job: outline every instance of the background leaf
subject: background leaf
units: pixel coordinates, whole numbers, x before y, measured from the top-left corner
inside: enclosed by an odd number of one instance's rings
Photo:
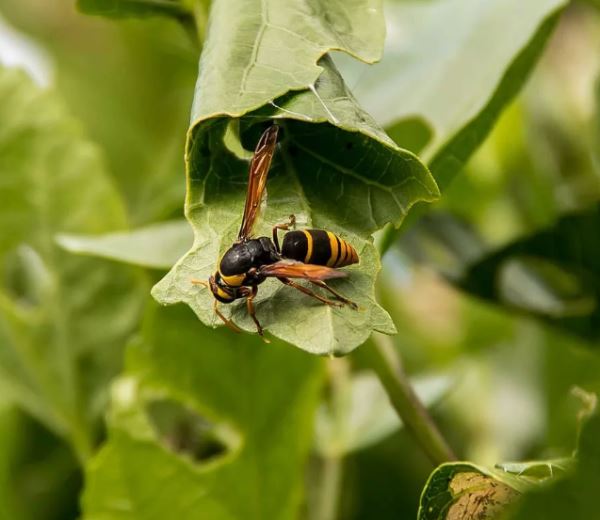
[[[187,308],[179,306],[160,310],[147,319],[143,339],[130,350],[126,375],[114,386],[109,441],[90,466],[88,473],[89,486],[83,500],[86,519],[137,519],[172,517],[227,519],[295,518],[300,504],[303,468],[309,449],[312,431],[312,421],[322,374],[318,360],[277,343],[265,345],[258,340],[240,342],[230,331],[212,331],[201,326]],[[177,445],[177,437],[159,437],[147,411],[154,400],[174,400],[214,424],[216,430],[220,430],[224,452],[213,458],[195,458],[187,450],[175,451],[170,446]]]
[[[188,250],[193,238],[189,224],[183,220],[160,223],[130,231],[111,233],[100,235],[83,235],[63,234],[57,235],[57,243],[69,252],[101,257],[141,266],[158,269],[168,269]]]
[[[428,1],[410,0],[406,1],[389,1],[385,4],[388,33],[384,59],[371,70],[354,70],[352,75],[357,78],[355,93],[361,103],[389,132],[399,144],[417,152],[424,150],[437,181],[445,187],[488,134],[500,113],[521,88],[539,57],[557,18],[556,14],[565,4],[565,0],[534,0],[524,3],[518,0],[497,0],[482,2],[475,0],[440,0]],[[343,60],[342,71],[355,66]]]
[[[378,443],[402,427],[402,421],[394,410],[384,389],[374,374],[363,371],[353,374],[349,379],[347,387],[342,390],[343,394],[338,398],[342,402],[335,408],[329,403],[322,403],[317,411],[315,429],[316,452],[329,457],[341,457]],[[414,378],[412,383],[421,401],[428,407],[433,405],[447,393],[452,384],[452,377],[448,375],[430,375]]]
[[[138,314],[140,281],[130,270],[106,265],[102,262],[72,258],[61,252],[54,244],[54,234],[58,232],[98,232],[125,227],[124,211],[120,199],[106,175],[99,152],[82,137],[80,130],[53,95],[39,90],[19,71],[0,69],[0,170],[3,180],[0,190],[0,198],[5,202],[0,209],[0,227],[11,230],[0,237],[0,372],[9,396],[56,433],[70,440],[80,457],[85,457],[93,445],[104,383],[119,367],[119,348]],[[83,380],[80,370],[85,365],[87,374]],[[84,285],[79,283],[83,276],[89,282]],[[96,314],[90,316],[89,311],[92,307]]]
[[[185,188],[182,156],[189,119],[190,102],[197,70],[197,47],[178,23],[167,17],[122,20],[111,22],[95,17],[84,16],[74,10],[71,1],[57,5],[7,0],[3,3],[3,13],[12,24],[28,34],[46,50],[55,88],[60,91],[71,114],[79,120],[91,139],[101,147],[116,186],[124,199],[130,223],[138,227],[164,219],[180,218]],[[112,74],[116,70],[127,71],[127,74]]]
[[[597,491],[600,485],[599,470],[600,464],[600,451],[598,447],[598,437],[600,433],[600,416],[596,413],[589,418],[583,427],[579,441],[579,446],[576,458],[577,466],[574,473],[557,482],[529,493],[516,506],[514,512],[510,515],[511,519],[545,518],[549,520],[562,519],[567,517],[580,518],[592,518],[596,515],[597,507]]]
[[[590,341],[593,346],[598,340],[599,307],[598,266],[595,259],[600,252],[597,229],[600,224],[600,208],[596,205],[584,211],[564,215],[550,227],[520,238],[496,250],[485,245],[483,239],[470,229],[448,215],[425,219],[402,241],[404,249],[414,257],[428,262],[443,273],[460,288],[471,294],[512,310],[536,317],[565,331]]]

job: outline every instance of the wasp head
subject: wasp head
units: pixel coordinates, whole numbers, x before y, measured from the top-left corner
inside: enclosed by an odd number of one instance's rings
[[[210,289],[214,296],[217,300],[223,303],[230,303],[237,299],[237,293],[236,289],[231,287],[227,285],[222,281],[219,273],[217,272],[209,278],[209,285]]]

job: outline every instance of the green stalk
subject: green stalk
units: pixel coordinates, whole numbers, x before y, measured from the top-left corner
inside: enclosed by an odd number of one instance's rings
[[[400,357],[391,339],[383,334],[375,333],[372,337],[373,344],[368,353],[371,365],[387,393],[392,405],[403,422],[404,426],[434,465],[438,465],[445,462],[457,460],[455,455],[438,429],[433,420],[413,389],[403,368]]]
[[[320,457],[320,467],[318,492],[314,516],[314,520],[335,520],[338,516],[343,470],[343,450],[332,448]],[[343,438],[347,427],[350,385],[350,364],[346,359],[334,358],[327,360],[327,371],[330,389],[330,402],[331,412],[335,422],[336,437],[344,442]]]
[[[343,461],[340,457],[329,455],[322,458],[319,479],[319,491],[314,520],[335,520],[338,518],[339,498],[341,487]]]

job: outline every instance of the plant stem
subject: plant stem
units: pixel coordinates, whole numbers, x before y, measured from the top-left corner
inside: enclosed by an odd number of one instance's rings
[[[320,458],[319,485],[314,517],[315,520],[336,520],[340,499],[343,469],[344,450],[336,446],[329,446],[327,452],[322,454]],[[350,363],[345,359],[339,358],[327,359],[327,372],[330,390],[329,407],[334,423],[335,437],[344,446],[349,417],[350,379]]]
[[[406,428],[435,466],[447,461],[457,460],[455,455],[438,429],[433,420],[411,386],[404,371],[401,360],[391,339],[383,334],[376,333],[372,335],[373,347],[370,351],[370,360],[373,368],[387,393],[393,406],[402,420]]]
[[[340,457],[329,455],[321,459],[321,465],[319,478],[320,482],[318,497],[314,519],[317,520],[335,520],[337,516],[339,501],[339,496],[341,487],[342,469],[342,461]]]

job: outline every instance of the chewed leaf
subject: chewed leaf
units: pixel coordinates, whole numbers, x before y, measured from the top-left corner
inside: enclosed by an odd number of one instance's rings
[[[520,496],[520,492],[509,484],[495,477],[491,472],[469,463],[454,463],[440,465],[430,476],[422,495],[418,515],[418,520],[490,520],[495,518]]]
[[[82,499],[83,517],[88,520],[108,519],[139,520],[182,518],[193,520],[262,520],[266,519],[291,520],[299,517],[300,500],[311,439],[313,418],[323,378],[322,364],[316,359],[277,343],[266,345],[255,338],[242,340],[227,331],[214,331],[201,327],[188,309],[180,306],[149,312],[140,339],[131,346],[124,375],[113,385],[111,410],[108,427],[108,440],[86,469],[86,489]]]
[[[380,263],[370,235],[389,222],[399,225],[409,208],[418,201],[434,201],[440,193],[427,168],[410,152],[400,149],[357,104],[329,58],[317,59],[330,48],[341,48],[368,61],[375,60],[380,43],[365,44],[364,22],[379,13],[369,1],[355,0],[355,9],[337,9],[332,2],[319,13],[309,13],[302,22],[320,29],[304,33],[292,58],[289,41],[277,32],[284,26],[284,34],[301,31],[302,27],[285,27],[303,7],[294,1],[270,10],[270,3],[247,2],[266,17],[246,32],[236,32],[223,22],[223,6],[229,2],[216,2],[212,8],[210,33],[203,53],[186,152],[187,178],[186,215],[195,231],[194,246],[153,289],[153,295],[161,304],[187,303],[204,323],[212,326],[222,323],[214,316],[212,293],[192,283],[192,279],[206,280],[216,269],[220,256],[232,245],[241,222],[248,176],[247,150],[253,150],[260,134],[259,124],[270,118],[280,124],[282,137],[274,157],[267,184],[267,202],[253,233],[270,237],[272,227],[295,214],[298,226],[331,230],[353,246],[361,259],[358,264],[344,269],[347,277],[329,282],[332,287],[357,304],[359,308],[330,308],[272,279],[262,284],[255,302],[257,316],[265,330],[313,354],[346,354],[366,340],[373,330],[392,334],[395,329],[388,315],[375,301],[374,285]],[[243,302],[221,307],[223,312],[243,329],[252,332],[256,330]],[[326,27],[335,27],[345,16],[350,17],[345,43],[335,39]],[[238,52],[239,61],[221,61],[226,53]],[[231,115],[242,116],[240,121],[228,119]],[[255,49],[253,57],[247,55],[248,47]],[[261,88],[249,87],[260,80]]]

